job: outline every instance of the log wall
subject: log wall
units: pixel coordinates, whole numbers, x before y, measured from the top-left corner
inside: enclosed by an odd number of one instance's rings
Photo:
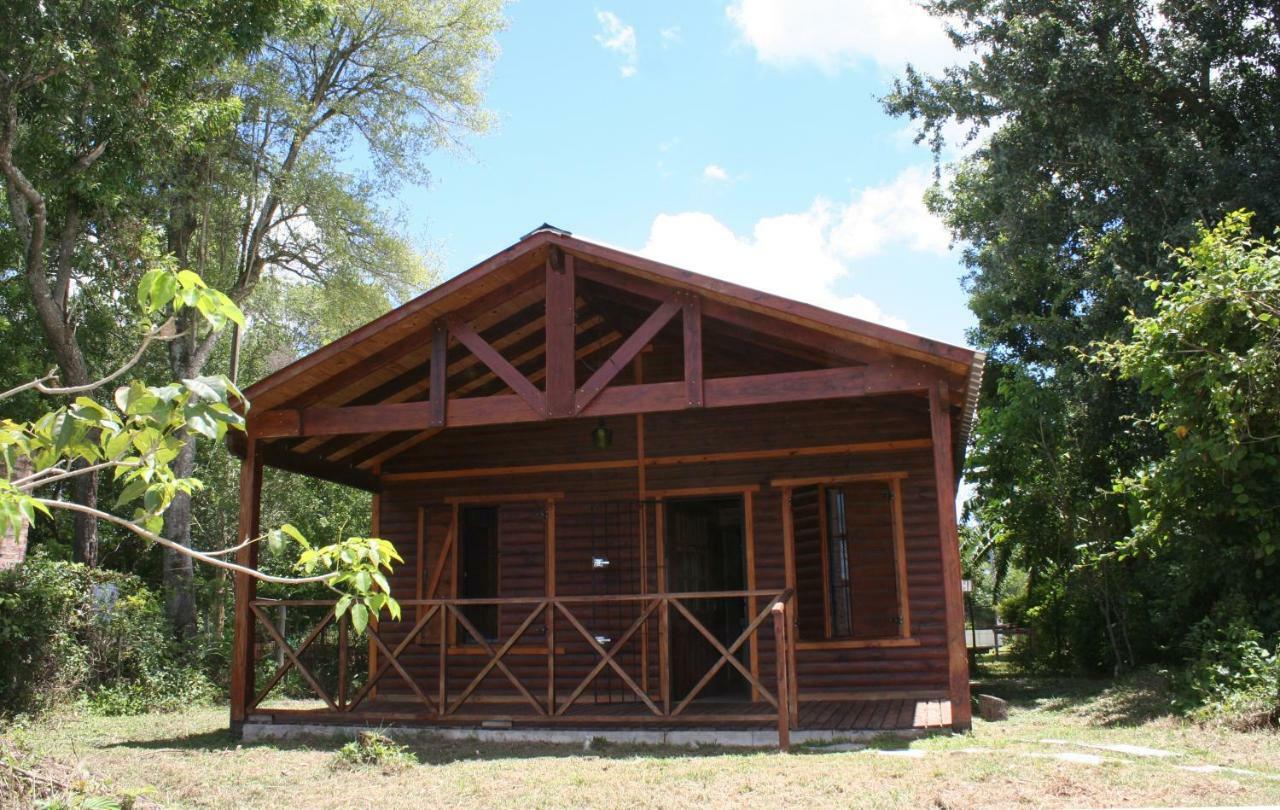
[[[645,466],[647,492],[713,488],[751,489],[755,587],[780,590],[787,586],[782,538],[782,490],[772,484],[773,479],[877,473],[906,473],[901,484],[911,636],[893,646],[803,647],[796,656],[801,700],[890,694],[945,695],[949,683],[939,539],[927,403],[916,397],[897,397],[654,414],[645,418],[645,456],[658,462]],[[635,417],[607,419],[613,434],[612,448],[601,450],[590,445],[591,421],[573,420],[445,431],[384,466],[380,532],[406,557],[392,580],[393,594],[422,594],[434,571],[453,511],[450,499],[484,497],[502,505],[501,596],[540,595],[545,591],[546,500],[511,503],[512,496],[555,492],[556,591],[561,595],[652,592],[658,588],[655,505],[640,503]],[[566,696],[599,658],[564,619],[556,620],[556,694]],[[539,616],[506,660],[534,695],[546,696],[546,618]],[[915,440],[913,449],[666,463],[661,458]],[[610,534],[627,540],[607,577],[591,566],[601,503],[625,511]],[[647,647],[638,639],[620,660],[656,699],[658,692],[657,619],[646,627]],[[639,605],[622,610],[585,606],[574,611],[592,633],[616,638],[638,614]],[[434,628],[402,658],[415,677],[434,684],[438,648]],[[455,651],[449,658],[450,693],[462,691],[487,658]],[[583,701],[633,700],[612,674],[584,694]],[[476,694],[483,700],[523,700],[496,670]],[[769,633],[753,657],[765,683],[775,667]],[[474,470],[567,464],[598,466],[592,469],[551,470],[533,474]],[[533,608],[504,607],[500,635],[505,639]],[[383,622],[387,644],[396,644],[414,617],[409,611],[400,626]],[[444,566],[438,596],[452,595],[454,571]],[[402,694],[408,689],[388,677],[379,696]],[[424,515],[423,562],[417,553],[420,509]],[[645,510],[647,532],[641,549],[639,512]]]

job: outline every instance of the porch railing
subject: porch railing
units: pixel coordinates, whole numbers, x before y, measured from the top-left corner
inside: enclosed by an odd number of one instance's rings
[[[685,714],[693,702],[726,666],[736,669],[757,696],[775,709],[781,745],[786,745],[788,732],[795,723],[791,645],[785,613],[794,609],[792,589],[619,595],[516,597],[479,599],[447,598],[399,600],[406,619],[393,625],[370,623],[366,630],[373,665],[369,676],[353,694],[350,690],[353,636],[347,614],[337,620],[337,685],[331,694],[301,658],[335,621],[335,600],[290,600],[256,599],[250,602],[251,614],[280,652],[274,673],[261,684],[245,709],[253,712],[290,671],[296,671],[308,688],[333,712],[351,712],[368,705],[371,693],[394,671],[421,707],[417,715],[442,721],[476,698],[478,688],[496,669],[540,717],[561,717],[577,704],[595,680],[610,670],[656,718],[675,718]],[[672,614],[680,615],[719,656],[688,692],[676,701],[671,693]],[[546,697],[538,698],[504,660],[540,617],[545,619]],[[561,617],[595,654],[595,663],[563,698],[557,693],[555,629]],[[709,630],[687,603],[696,600],[739,599],[759,608],[733,642],[726,644]],[[640,685],[617,656],[647,623],[658,622],[659,688],[656,696]],[[578,617],[585,607],[623,602],[637,606],[639,613],[624,632],[612,639],[596,637]],[[464,688],[455,692],[450,689],[450,622],[466,633],[486,660]],[[523,613],[523,619],[502,642],[487,640],[467,615],[467,607],[498,606]],[[291,614],[302,608],[325,608],[324,616],[293,647],[270,613],[284,608]],[[747,643],[758,645],[767,632],[774,639],[775,677],[762,679],[738,658]],[[435,647],[435,667],[407,667],[402,660],[407,650],[421,651]],[[393,648],[383,637],[393,626],[396,634],[408,628]],[[420,670],[434,668],[434,683],[428,683]],[[435,639],[425,647],[419,641],[432,631]],[[256,666],[261,656],[256,648],[250,666]]]

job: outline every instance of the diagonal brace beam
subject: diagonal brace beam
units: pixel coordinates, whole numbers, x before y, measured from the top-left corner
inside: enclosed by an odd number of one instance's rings
[[[636,330],[631,336],[618,347],[615,351],[576,392],[574,406],[575,413],[580,413],[614,378],[634,358],[681,309],[682,305],[672,295],[658,307]]]
[[[546,403],[544,394],[491,345],[465,322],[456,318],[449,318],[448,323],[449,330],[456,339],[467,348],[528,404],[533,411],[540,416],[546,417]]]

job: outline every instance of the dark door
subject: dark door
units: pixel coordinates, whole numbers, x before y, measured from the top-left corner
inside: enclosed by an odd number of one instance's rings
[[[668,589],[674,592],[745,591],[745,547],[742,497],[727,497],[672,499],[665,502]],[[695,627],[673,609],[671,615],[671,685],[673,698],[679,700],[686,696],[719,658],[719,653]],[[739,598],[704,598],[684,600],[685,607],[727,648],[746,627],[746,600]],[[747,681],[727,663],[697,698],[742,698],[750,695]],[[739,659],[745,661],[748,651],[745,643],[738,651]]]

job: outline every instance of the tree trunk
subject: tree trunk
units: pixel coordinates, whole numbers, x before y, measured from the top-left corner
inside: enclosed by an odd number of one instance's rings
[[[193,638],[198,633],[194,587],[194,565],[190,556],[165,548],[163,552],[163,584],[166,600],[166,613],[176,634],[183,639]],[[173,499],[165,514],[164,537],[186,547],[191,547],[191,500],[189,495],[179,492]],[[173,465],[174,474],[179,477],[188,477],[194,472],[196,448],[194,437],[188,435]]]
[[[93,516],[77,512],[74,519],[73,552],[73,560],[95,568],[98,561],[99,543],[97,519]],[[91,508],[96,508],[98,497],[98,479],[97,474],[92,473],[76,478],[73,493],[75,502]]]
[[[193,561],[189,556],[167,548],[163,552],[163,584],[166,597],[166,612],[172,628],[179,638],[192,639],[198,630]],[[168,247],[181,266],[187,266],[190,242],[196,227],[186,196],[179,195],[171,210],[167,230]],[[179,330],[187,333],[185,338],[170,342],[168,355],[170,371],[175,379],[192,378],[200,373],[195,356],[195,319],[188,313],[179,318]],[[165,513],[164,537],[189,549],[192,545],[191,522],[192,511],[190,495],[177,493]],[[188,432],[183,437],[184,443],[172,466],[175,477],[188,478],[194,473],[196,456],[196,438]]]

